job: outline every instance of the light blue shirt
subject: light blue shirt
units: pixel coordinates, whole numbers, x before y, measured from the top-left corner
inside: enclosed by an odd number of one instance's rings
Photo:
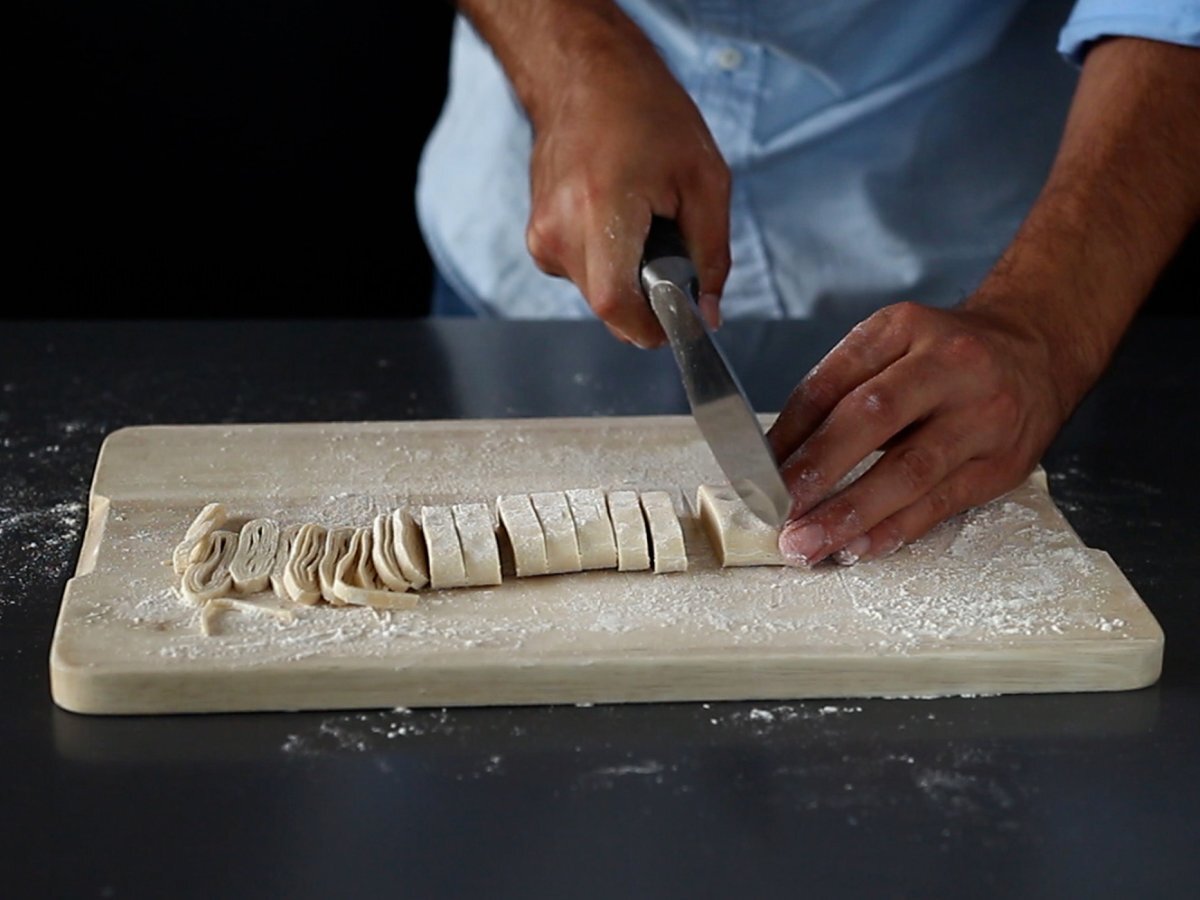
[[[827,311],[863,315],[900,297],[947,306],[971,292],[1006,246],[1039,191],[1053,158],[1078,70],[1088,46],[1103,36],[1132,35],[1200,46],[1200,0],[876,0],[620,0],[696,102],[733,173],[731,228],[732,266],[721,305],[725,317],[808,317]],[[416,196],[419,223],[435,264],[453,289],[480,314],[523,318],[572,318],[592,315],[573,284],[541,273],[526,252],[531,127],[491,51],[461,16],[454,27],[447,101],[421,159]]]

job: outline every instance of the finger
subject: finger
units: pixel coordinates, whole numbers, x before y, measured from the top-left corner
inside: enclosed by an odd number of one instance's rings
[[[949,378],[938,368],[912,355],[899,360],[879,375],[853,389],[841,399],[827,417],[781,467],[781,474],[792,495],[797,515],[805,514],[831,493],[846,474],[868,456],[906,428],[927,418],[945,400]]]
[[[720,328],[721,324],[721,315],[719,307],[719,298],[711,294],[702,294],[699,298],[698,303],[701,315],[710,330],[714,331]]]
[[[676,221],[697,271],[698,289],[702,312],[708,305],[715,313],[730,270],[729,183],[727,173],[724,178],[714,177],[699,179],[688,189],[676,215]],[[707,313],[706,320],[713,329],[719,325],[719,318],[710,319],[711,313]]]
[[[783,462],[807,439],[848,393],[898,360],[909,350],[910,342],[908,335],[891,324],[884,309],[858,324],[806,375],[792,392],[767,435],[768,442],[778,461]]]
[[[927,423],[881,457],[873,466],[850,485],[822,502],[805,515],[785,527],[780,537],[780,550],[790,564],[813,565],[828,555],[848,548],[851,555],[861,557],[867,549],[860,541],[853,547],[849,546],[883,521],[918,502],[944,482],[948,476],[990,445],[988,437],[967,413],[954,417],[942,416]]]
[[[584,238],[584,259],[585,273],[582,286],[585,297],[597,316],[631,342],[642,348],[651,348],[663,344],[665,336],[641,289],[638,271],[650,219],[648,207],[637,212],[613,216],[603,226],[590,228]]]
[[[986,459],[970,460],[916,501],[885,519],[835,553],[834,560],[843,566],[887,557],[924,536],[938,524],[999,494],[1009,487],[996,477],[994,464]]]

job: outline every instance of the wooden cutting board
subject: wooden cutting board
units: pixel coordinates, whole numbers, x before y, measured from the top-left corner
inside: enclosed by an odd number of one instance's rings
[[[51,690],[58,705],[82,713],[154,713],[468,705],[938,695],[1125,690],[1152,684],[1160,673],[1164,634],[1108,554],[1085,547],[1052,502],[1041,471],[1006,497],[954,519],[887,560],[848,567],[720,569],[691,511],[697,485],[724,480],[690,417],[652,417],[135,427],[109,435],[98,458],[77,574],[67,583],[51,650]],[[263,515],[290,522],[367,525],[377,513],[403,506],[493,500],[499,494],[578,487],[668,489],[683,520],[691,563],[686,573],[603,572],[506,579],[500,587],[425,592],[414,610],[395,611],[322,606],[288,608],[292,621],[237,610],[221,613],[210,636],[201,632],[198,610],[179,598],[170,553],[202,505],[219,499],[236,518],[226,528]]]

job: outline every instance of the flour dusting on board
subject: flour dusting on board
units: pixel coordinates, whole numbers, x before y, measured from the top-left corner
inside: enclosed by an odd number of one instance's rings
[[[1078,654],[1086,668],[1124,643],[1139,660],[1161,635],[1133,588],[1105,553],[1084,546],[1050,500],[1040,473],[1003,498],[953,518],[889,558],[849,566],[721,568],[691,508],[698,484],[722,481],[710,451],[687,418],[620,419],[172,428],[125,432],[98,467],[94,491],[108,500],[88,528],[95,566],[69,585],[58,639],[75,665],[71,672],[146,671],[172,678],[213,678],[236,706],[238,678],[258,683],[269,672],[280,708],[304,708],[310,694],[289,686],[351,679],[329,702],[341,706],[510,702],[613,702],[634,699],[724,699],[973,693],[1044,688],[1046,673],[1065,671],[1061,651]],[[599,571],[503,579],[502,585],[418,591],[412,609],[293,604],[267,593],[244,596],[253,603],[286,606],[292,618],[250,614],[239,606],[221,612],[211,635],[203,634],[201,610],[181,598],[171,552],[204,504],[220,500],[229,513],[229,531],[262,516],[287,525],[368,526],[379,513],[431,505],[493,503],[502,494],[589,488],[668,491],[678,512],[689,561],[687,572]],[[1038,654],[1046,664],[1014,689],[1010,676]],[[959,680],[941,680],[944,659],[971,658]],[[787,712],[764,709],[747,722],[761,728]],[[839,694],[827,694],[829,673],[836,673]],[[500,685],[507,700],[497,701],[490,685]]]
[[[114,621],[171,632],[171,640],[157,644],[156,654],[178,660],[296,659],[346,655],[388,657],[413,651],[538,650],[567,647],[577,640],[617,647],[668,632],[688,636],[696,646],[752,646],[792,637],[811,645],[836,645],[848,630],[867,631],[877,652],[903,653],[955,639],[984,642],[1090,630],[1120,631],[1123,619],[1098,615],[1086,597],[1076,597],[1098,575],[1098,553],[1070,543],[1061,531],[1048,529],[1035,509],[1011,499],[1002,499],[951,520],[891,559],[850,567],[723,569],[717,567],[696,523],[684,517],[692,566],[688,573],[598,572],[508,580],[502,587],[423,592],[416,609],[387,611],[324,606],[292,606],[292,622],[226,613],[217,635],[205,636],[194,626],[199,612],[181,601],[166,569],[156,570],[148,583],[131,582],[124,602],[97,606],[86,613],[88,622]],[[377,513],[404,501],[400,498],[337,494],[286,510],[284,518],[340,524],[368,524]],[[157,538],[165,559],[180,528],[167,539],[145,526],[117,539],[127,514],[115,510],[108,529],[112,553],[120,557]],[[280,511],[248,508],[238,511],[240,520]]]

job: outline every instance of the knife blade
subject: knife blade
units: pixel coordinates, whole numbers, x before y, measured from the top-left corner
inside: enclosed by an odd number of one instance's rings
[[[647,300],[667,335],[697,425],[732,487],[753,514],[776,529],[785,523],[792,501],[759,422],[745,394],[719,348],[710,335],[697,306],[698,277],[675,221],[654,215],[645,245],[638,275]]]

